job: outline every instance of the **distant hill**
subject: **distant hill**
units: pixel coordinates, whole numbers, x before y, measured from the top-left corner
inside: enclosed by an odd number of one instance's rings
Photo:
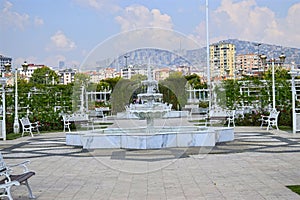
[[[243,41],[235,39],[229,39],[224,41],[230,43],[235,44],[236,48],[236,53],[237,55],[242,54],[252,53],[263,54],[267,55],[268,58],[278,58],[280,55],[282,53],[286,55],[286,63],[291,64],[289,63],[294,62],[299,65],[300,65],[300,48],[283,47],[283,46],[268,44],[261,43],[260,47],[257,46],[258,42]]]
[[[127,65],[138,66],[145,66],[150,63],[150,64],[160,68],[164,67],[181,66],[187,65],[191,66],[200,67],[206,66],[206,47],[201,48],[193,50],[177,50],[172,52],[165,50],[149,48],[140,49],[129,52],[126,53],[127,59]],[[286,56],[286,63],[291,65],[291,62],[295,62],[299,67],[300,63],[300,49],[298,48],[282,47],[282,46],[267,44],[260,44],[258,48],[257,42],[243,41],[235,39],[229,39],[221,41],[224,42],[235,44],[236,48],[236,55],[252,53],[261,54],[265,54],[269,58],[278,58],[281,53],[284,53]],[[126,63],[126,59],[124,58],[124,54],[110,64],[109,67],[117,67],[115,66],[125,67]]]

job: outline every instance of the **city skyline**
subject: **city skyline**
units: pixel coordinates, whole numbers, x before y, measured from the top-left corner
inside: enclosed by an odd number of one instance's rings
[[[59,61],[64,61],[68,67],[81,65],[93,49],[116,35],[148,27],[160,28],[180,33],[201,47],[205,46],[206,41],[205,16],[205,0],[192,0],[188,2],[177,0],[131,1],[109,0],[77,0],[53,2],[49,0],[45,0],[41,2],[32,0],[23,1],[17,0],[1,0],[0,10],[0,25],[1,29],[0,40],[0,54],[13,58],[13,65],[19,65],[26,60],[31,63],[46,64],[52,67],[58,66]],[[209,2],[209,21],[210,43],[229,38],[272,44],[289,47],[299,47],[300,41],[299,35],[300,31],[300,24],[298,20],[300,16],[300,3],[296,0],[276,0],[272,1],[264,0],[217,0]],[[179,42],[174,45],[174,49],[185,46]],[[165,35],[160,34],[162,41]]]

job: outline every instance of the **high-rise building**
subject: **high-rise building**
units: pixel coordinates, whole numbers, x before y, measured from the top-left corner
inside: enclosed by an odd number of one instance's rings
[[[219,80],[229,78],[234,78],[235,76],[236,71],[235,66],[235,55],[236,51],[235,46],[234,44],[219,42],[221,43],[217,43],[210,45],[210,62],[211,78]]]
[[[63,69],[65,66],[65,62],[63,61],[59,61],[59,69]]]

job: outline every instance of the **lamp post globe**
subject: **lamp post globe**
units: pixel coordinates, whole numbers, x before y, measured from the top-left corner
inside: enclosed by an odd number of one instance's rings
[[[9,72],[11,69],[11,63],[8,62],[4,64],[5,72]]]

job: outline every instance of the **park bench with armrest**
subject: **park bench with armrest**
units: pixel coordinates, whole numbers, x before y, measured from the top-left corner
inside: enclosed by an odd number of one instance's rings
[[[89,124],[90,122],[88,114],[84,113],[74,113],[70,114],[61,114],[62,118],[63,118],[62,120],[64,124],[64,133],[66,128],[71,132],[70,127],[71,123],[80,124],[80,125],[84,125],[88,126],[88,122]]]
[[[34,175],[35,175],[35,172],[29,170],[26,165],[30,161],[26,161],[15,165],[7,165],[4,160],[2,155],[0,152],[0,190],[2,190],[0,194],[0,197],[6,197],[10,200],[13,200],[11,192],[11,187],[14,186],[26,185],[29,194],[29,198],[35,198],[29,185],[28,180],[28,179]],[[22,167],[23,171],[22,173],[18,174],[12,174],[13,170],[12,168],[18,166]]]
[[[224,124],[227,119],[228,115],[226,110],[218,109],[211,109],[213,110],[209,110],[208,121],[211,127],[214,124]]]
[[[229,110],[225,113],[227,114],[228,127],[230,127],[231,122],[234,128],[235,126],[235,120],[236,110]]]
[[[63,132],[64,130],[64,133],[67,128],[69,132],[71,132],[70,127],[71,123],[69,121],[69,117],[71,116],[63,114],[62,116],[63,120],[63,125],[64,127]]]
[[[208,115],[208,109],[204,108],[194,107],[188,107],[185,109],[189,110],[189,120],[194,120],[198,121],[197,127],[198,126],[207,126],[208,120],[209,120]]]
[[[31,123],[28,117],[24,117],[20,119],[20,120],[22,127],[23,132],[22,133],[22,137],[23,137],[25,132],[26,132],[30,133],[33,138],[33,133],[31,132],[36,131],[38,133],[40,133],[39,130],[40,125],[38,121],[36,122]]]
[[[276,109],[273,109],[268,116],[264,115],[262,115],[260,120],[262,121],[261,125],[261,129],[265,123],[266,125],[267,123],[267,129],[268,131],[270,127],[275,126],[277,129],[278,131],[278,118],[280,111],[276,111]]]

